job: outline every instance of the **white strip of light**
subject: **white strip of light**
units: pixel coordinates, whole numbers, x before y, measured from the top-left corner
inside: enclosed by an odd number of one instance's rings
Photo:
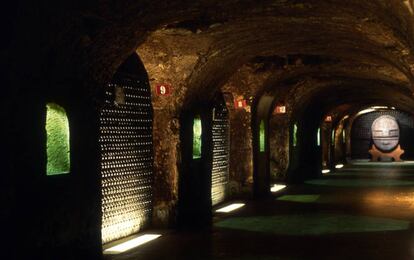
[[[330,170],[329,169],[325,169],[321,171],[323,172],[321,173],[325,174],[330,173]]]
[[[271,188],[271,192],[277,192],[287,187],[285,186],[287,185],[274,184]]]
[[[246,205],[243,203],[235,203],[224,207],[217,210],[215,211],[218,212],[227,213],[233,211],[242,207]]]
[[[344,167],[344,165],[342,164],[338,164],[334,167],[337,169],[340,169]]]
[[[112,247],[105,250],[104,249],[104,254],[117,254],[122,253],[131,249],[139,246],[158,238],[162,235],[158,234],[146,234],[131,239],[127,241]]]
[[[374,109],[389,109],[389,107],[387,106],[374,106],[370,108]]]

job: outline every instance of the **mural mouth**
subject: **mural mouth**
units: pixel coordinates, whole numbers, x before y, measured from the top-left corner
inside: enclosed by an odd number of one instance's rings
[[[397,135],[393,136],[386,136],[388,137],[380,136],[373,136],[374,139],[383,140],[394,140],[399,138],[399,136]]]

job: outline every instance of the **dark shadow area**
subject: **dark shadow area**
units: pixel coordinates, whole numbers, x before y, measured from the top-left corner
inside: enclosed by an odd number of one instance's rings
[[[181,152],[182,160],[180,168],[178,211],[177,215],[178,226],[182,229],[192,229],[209,226],[211,222],[211,208],[212,204],[211,193],[212,148],[212,109],[211,105],[207,104],[181,113],[180,124]]]

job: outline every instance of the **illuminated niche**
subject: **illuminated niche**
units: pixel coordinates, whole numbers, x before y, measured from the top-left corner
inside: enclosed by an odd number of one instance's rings
[[[342,131],[342,142],[345,143],[346,143],[346,133],[344,129]]]
[[[297,132],[298,128],[296,122],[293,126],[293,145],[294,147],[297,146]]]
[[[259,130],[259,140],[260,152],[264,152],[265,150],[265,125],[263,120],[261,120]]]
[[[47,107],[46,121],[47,143],[47,175],[56,175],[65,174],[69,173],[70,169],[70,157],[69,124],[65,109],[58,105],[54,103],[49,103],[45,106]]]
[[[317,146],[320,146],[321,144],[321,140],[320,135],[321,137],[321,130],[322,129],[318,128],[317,135]]]
[[[202,125],[200,116],[196,116],[194,119],[193,124],[193,159],[197,159],[201,158],[202,146]]]

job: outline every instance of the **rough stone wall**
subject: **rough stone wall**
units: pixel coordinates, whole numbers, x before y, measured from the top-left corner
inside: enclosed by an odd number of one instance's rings
[[[229,110],[230,128],[230,152],[231,150],[230,158],[229,177],[230,196],[235,197],[242,195],[242,194],[251,196],[253,181],[253,160],[252,155],[253,147],[252,149],[251,113],[241,109],[236,109],[232,108]]]
[[[186,100],[200,100],[200,95],[196,88],[206,87],[205,82],[200,81],[200,73],[202,79],[209,76],[208,82],[215,83],[207,88],[218,90],[220,83],[220,79],[215,80],[215,71],[223,61],[217,59],[224,54],[213,49],[218,47],[216,25],[210,25],[202,29],[192,30],[185,28],[174,28],[158,30],[149,35],[144,43],[140,45],[137,51],[141,57],[148,71],[153,92],[154,120],[154,142],[161,145],[155,145],[156,179],[160,181],[159,187],[155,187],[155,222],[170,223],[173,218],[173,208],[177,200],[179,155],[179,142],[178,131],[167,131],[164,125],[177,125],[180,110],[187,106]],[[310,99],[318,88],[322,89],[331,84],[339,84],[335,81],[327,82],[311,78],[322,69],[331,70],[333,75],[346,75],[351,73],[339,65],[337,60],[326,60],[326,64],[312,64],[308,66],[307,61],[288,57],[282,64],[273,64],[269,66],[269,62],[257,62],[237,69],[224,86],[221,91],[231,93],[234,98],[245,98],[251,102],[253,97],[263,94],[263,86],[272,85],[273,93],[277,96],[285,96],[289,108],[298,107],[304,107],[304,99]],[[270,140],[271,174],[273,178],[282,180],[288,166],[290,117],[294,110],[292,109],[281,123],[271,119],[269,136]],[[239,150],[246,154],[252,153],[252,147],[246,144],[246,148],[232,147],[230,175],[237,180],[231,184],[233,194],[239,193],[244,185],[250,185],[253,180],[251,175],[252,161],[250,157],[245,161],[244,170],[240,172],[240,166],[231,166],[241,161],[237,151]],[[240,136],[244,136],[251,141],[251,123],[249,111],[238,111],[234,112],[230,108],[231,132],[232,139],[237,140]],[[165,97],[157,97],[154,91],[157,84],[170,84],[173,89],[171,96]],[[375,66],[377,73],[385,75],[384,79],[393,75],[398,80],[403,81],[405,77],[398,73],[390,73],[391,69]],[[360,73],[362,78],[370,74],[374,68],[368,66],[360,67],[352,74]],[[289,78],[303,78],[283,89],[284,81],[289,81]],[[161,142],[166,138],[170,138],[168,145]],[[274,90],[279,83],[282,90]],[[273,85],[268,82],[271,78],[275,79]],[[353,67],[353,63],[349,62],[348,66]],[[198,81],[201,86],[194,86]],[[230,62],[226,67],[233,66]],[[165,192],[168,186],[170,192]],[[212,29],[211,35],[207,32]],[[248,177],[239,177],[244,174]],[[223,25],[218,25],[219,30]],[[214,43],[213,47],[209,46]]]
[[[253,159],[252,126],[252,122],[251,107],[253,100],[263,88],[263,83],[269,78],[273,71],[259,71],[260,64],[249,64],[241,67],[229,80],[222,88],[222,92],[226,93],[230,93],[231,98],[228,102],[230,121],[230,170],[230,194],[235,197],[245,194],[244,195],[252,196],[253,180]],[[249,105],[244,109],[236,109],[233,103],[235,99],[245,99]]]
[[[187,81],[189,76],[194,72],[194,68],[199,61],[200,57],[199,52],[208,45],[207,41],[200,40],[197,44],[193,41],[190,44],[188,35],[193,33],[185,30],[169,30],[154,32],[137,50],[138,55],[140,55],[149,76],[152,93],[152,101],[154,112],[154,125],[153,129],[154,151],[154,211],[153,224],[157,227],[163,227],[175,225],[176,213],[176,209],[178,198],[178,188],[179,169],[181,161],[180,156],[180,122],[179,118],[180,112],[183,108],[183,103],[188,87]],[[171,94],[166,96],[158,96],[156,92],[156,86],[166,84],[171,87]]]
[[[287,176],[287,170],[289,165],[290,131],[290,122],[288,116],[285,114],[281,115],[275,115],[270,118],[269,127],[269,133],[270,155],[270,173],[271,181],[280,182],[285,180]]]
[[[331,155],[330,150],[331,152],[331,123],[325,123],[325,122],[321,124],[320,129],[320,144],[322,151],[322,166],[325,167],[330,168],[331,164]],[[317,138],[315,135],[315,139]]]
[[[342,115],[337,117],[340,118],[337,123],[335,131],[335,135],[334,154],[334,158],[335,164],[340,163],[345,163],[346,153],[346,130],[345,126],[347,121],[347,119],[349,116],[345,118],[346,117]]]
[[[179,119],[173,115],[170,114],[170,111],[163,109],[154,109],[153,141],[154,143],[154,197],[153,224],[158,227],[164,227],[173,225],[175,221],[175,209],[178,197],[178,165],[180,161]]]

